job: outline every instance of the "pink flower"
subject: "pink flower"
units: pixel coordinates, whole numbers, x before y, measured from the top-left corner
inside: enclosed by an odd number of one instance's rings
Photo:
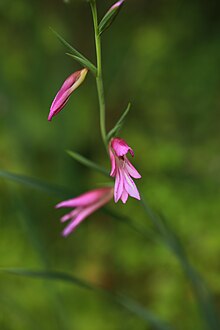
[[[67,207],[68,208],[76,208],[61,218],[61,222],[65,222],[70,220],[70,222],[61,235],[65,236],[69,235],[81,222],[91,214],[111,200],[113,196],[113,188],[109,187],[104,187],[106,188],[101,188],[90,191],[83,194],[75,198],[64,201],[60,203],[55,206],[57,208]]]
[[[77,71],[69,76],[65,81],[56,95],[52,103],[48,117],[48,120],[51,121],[53,117],[54,116],[58,114],[63,108],[67,102],[70,96],[77,87],[79,87],[84,80],[88,71],[85,67],[83,70]]]
[[[129,152],[133,158],[134,152],[123,139],[117,138],[113,138],[109,144],[109,150],[111,165],[111,171],[110,176],[115,177],[114,198],[116,204],[120,198],[124,204],[127,200],[129,195],[139,200],[140,200],[140,195],[134,182],[131,177],[136,178],[136,179],[141,178],[141,176],[128,159],[126,155]]]

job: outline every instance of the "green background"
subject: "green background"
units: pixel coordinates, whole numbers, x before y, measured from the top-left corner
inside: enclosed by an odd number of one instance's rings
[[[103,68],[107,110],[107,128],[111,128],[131,100],[132,107],[120,134],[135,151],[133,163],[142,175],[142,179],[135,181],[151,206],[166,217],[169,223],[184,245],[192,263],[209,285],[218,309],[220,305],[220,242],[219,238],[220,190],[219,122],[220,58],[220,38],[219,3],[215,1],[199,1],[127,0],[120,14],[110,29],[103,34]],[[56,1],[0,0],[0,169],[29,176],[50,184],[67,187],[72,197],[106,182],[106,178],[75,162],[64,150],[70,149],[76,151],[109,169],[110,165],[100,138],[97,96],[93,76],[89,74],[82,86],[75,92],[62,112],[50,122],[46,121],[50,105],[56,93],[67,76],[81,67],[65,54],[66,50],[49,29],[53,28],[91,60],[95,61],[92,21],[88,3],[81,0],[69,2]],[[85,220],[72,235],[65,239],[60,234],[63,228],[58,219],[65,211],[54,210],[54,205],[63,199],[54,194],[30,188],[0,177],[0,242],[1,268],[51,269],[63,271],[102,286],[112,291],[119,291],[136,300],[173,326],[177,330],[196,330],[205,329],[192,289],[178,261],[151,229],[152,225],[138,201],[130,198],[126,205],[110,203],[109,208],[120,214],[127,215],[135,222],[149,229],[149,240],[144,240],[128,227],[100,211]],[[0,273],[0,330],[46,329],[109,330],[154,329],[132,314],[97,294],[72,285],[21,277]],[[97,0],[100,19],[113,3],[107,0]]]

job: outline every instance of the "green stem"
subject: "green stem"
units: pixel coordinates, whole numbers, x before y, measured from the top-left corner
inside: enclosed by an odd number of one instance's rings
[[[94,28],[95,36],[96,58],[97,56],[97,68],[96,81],[98,97],[99,102],[100,116],[100,127],[102,139],[104,144],[107,150],[107,138],[106,134],[105,115],[105,104],[104,91],[102,73],[102,68],[101,47],[101,39],[99,34],[98,19],[97,14],[96,1],[95,0],[91,0],[90,3],[92,12]]]

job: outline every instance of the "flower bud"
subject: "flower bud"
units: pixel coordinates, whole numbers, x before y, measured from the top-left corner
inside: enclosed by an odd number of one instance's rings
[[[119,12],[125,0],[120,0],[110,7],[110,8],[104,16],[99,25],[99,33],[100,35],[112,24]]]
[[[81,85],[87,75],[88,69],[84,68],[84,69],[75,72],[68,77],[65,81],[55,97],[52,103],[48,117],[48,120],[51,121],[53,117],[59,113],[63,108],[64,107],[73,91]]]

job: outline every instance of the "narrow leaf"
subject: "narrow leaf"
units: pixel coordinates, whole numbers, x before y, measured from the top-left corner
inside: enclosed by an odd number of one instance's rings
[[[11,173],[6,171],[0,170],[0,176],[1,178],[9,180],[14,181],[23,185],[28,186],[35,189],[43,191],[50,194],[54,194],[60,196],[69,196],[71,192],[67,189],[58,186],[45,183],[37,179],[22,175],[18,174]]]
[[[117,220],[117,222],[120,222],[127,225],[130,229],[134,231],[143,237],[143,235],[145,239],[149,241],[153,241],[155,240],[154,235],[155,237],[155,233],[151,229],[147,229],[142,226],[141,226],[134,221],[130,218],[128,216],[122,215],[117,212],[113,211],[110,209],[106,207],[102,207],[101,211],[106,214],[110,217]]]
[[[107,135],[107,139],[110,140],[113,136],[117,135],[121,128],[123,124],[125,118],[130,110],[131,104],[132,103],[129,103],[126,109],[119,119],[117,123],[115,125],[109,132]]]
[[[74,285],[78,286],[85,289],[96,292],[102,295],[106,298],[119,305],[123,307],[130,312],[142,319],[145,323],[149,324],[155,328],[153,329],[162,330],[172,330],[170,326],[169,326],[150,311],[146,309],[134,300],[127,297],[119,293],[113,293],[99,286],[89,283],[89,282],[63,272],[53,271],[48,271],[20,269],[10,269],[0,268],[0,272],[15,275],[25,276],[29,277],[42,279],[46,280],[50,280],[61,281]]]
[[[106,29],[110,27],[110,26],[113,22],[118,14],[124,2],[124,0],[119,0],[121,1],[116,2],[108,11],[104,16],[101,21],[99,25],[99,34],[101,35]]]
[[[13,268],[6,269],[4,268],[0,268],[0,272],[8,273],[13,275],[17,275],[42,279],[46,280],[58,280],[71,283],[77,285],[86,289],[90,289],[91,290],[95,289],[93,286],[80,279],[66,273],[58,271],[31,270],[27,269]]]
[[[109,177],[109,172],[104,168],[88,159],[81,155],[75,152],[67,150],[67,152],[69,155],[80,163],[84,165],[101,173]]]
[[[201,314],[204,319],[209,327],[209,329],[216,330],[220,329],[220,321],[214,305],[212,296],[210,292],[205,283],[189,261],[184,248],[181,242],[168,225],[165,220],[160,217],[149,207],[147,203],[144,199],[142,193],[142,201],[141,201],[145,211],[155,227],[158,231],[163,239],[165,243],[177,258],[179,261],[186,275],[190,281],[195,295],[197,299]]]
[[[123,295],[117,295],[117,299],[120,304],[125,308],[134,314],[136,314],[140,318],[150,324],[153,328],[153,329],[164,330],[172,330],[172,329],[169,325],[162,321],[154,314],[150,311],[145,309],[145,308],[135,301],[130,299],[131,298],[126,297]]]
[[[82,58],[78,56],[68,53],[66,53],[67,55],[71,57],[83,66],[87,68],[96,76],[97,72],[97,69],[96,68],[91,62],[84,58]]]
[[[79,61],[79,59],[83,60],[85,64],[86,63],[87,63],[86,67],[90,69],[93,73],[96,73],[96,67],[82,54],[72,46],[61,36],[54,30],[51,28],[50,28],[51,30],[61,42],[61,43],[69,49],[78,59],[75,58],[75,60]]]

